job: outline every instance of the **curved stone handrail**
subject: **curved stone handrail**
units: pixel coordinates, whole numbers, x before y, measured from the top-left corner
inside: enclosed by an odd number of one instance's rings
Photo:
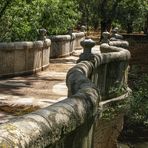
[[[106,126],[107,124],[111,124],[109,127],[118,127],[117,129],[113,128],[108,133],[108,127],[100,129],[101,123],[103,122],[100,115],[101,115],[105,107],[111,104],[111,101],[114,104],[128,99],[129,95],[128,85],[125,86],[128,66],[128,61],[130,57],[130,53],[126,50],[122,48],[110,46],[106,44],[101,45],[101,49],[112,50],[108,53],[104,53],[96,55],[91,54],[86,48],[87,53],[85,58],[85,48],[84,51],[83,56],[80,56],[80,61],[77,65],[70,69],[67,75],[66,82],[68,89],[68,98],[62,101],[45,108],[39,110],[35,112],[23,116],[13,120],[7,123],[0,125],[0,144],[9,147],[20,147],[31,148],[48,147],[52,148],[56,147],[63,148],[68,148],[70,147],[75,148],[98,147],[105,148],[114,145],[114,143],[120,130],[122,129],[122,125],[123,115],[119,115],[120,117],[117,123],[112,120],[109,123],[108,119],[103,126]],[[119,89],[113,90],[117,92],[117,96],[110,95],[110,87],[116,86],[116,81],[120,81],[119,82],[116,88],[125,89],[125,92],[119,92]],[[108,140],[103,143],[103,139],[104,135]],[[92,140],[95,135],[99,136],[96,139]],[[118,122],[121,122],[119,126],[116,126]],[[89,52],[92,56],[87,56]],[[102,104],[98,102],[103,101]],[[97,135],[100,133],[102,135]],[[113,137],[110,139],[108,138]]]
[[[32,73],[40,70],[46,68],[49,64],[49,58],[51,41],[48,39],[47,39],[44,41],[25,42],[16,42],[4,43],[0,43],[0,77],[7,76],[13,76],[23,74]]]
[[[88,46],[90,46],[89,40],[84,42],[84,44],[88,44],[87,46],[82,44],[84,48],[84,54],[83,52],[81,56],[80,54],[80,60],[79,58],[78,62],[84,61],[91,62],[88,64],[91,64],[93,68],[93,71],[90,78],[92,82],[96,84],[100,90],[101,92],[102,100],[105,100],[111,97],[118,97],[109,89],[115,89],[118,93],[123,87],[124,91],[122,92],[120,92],[120,94],[126,92],[127,84],[127,79],[128,63],[131,56],[129,51],[125,49],[120,47],[110,46],[108,44],[104,43],[100,46],[101,54],[94,54],[90,52],[87,51],[92,49]],[[69,85],[68,88],[75,88],[73,86],[73,85],[70,87]],[[71,92],[69,92],[69,94],[74,94]],[[69,84],[70,84],[70,82],[66,83]]]
[[[98,91],[95,87],[88,79],[84,74],[82,69],[80,64],[80,66],[77,66],[77,71],[75,68],[74,70],[71,74],[73,77],[75,74],[81,76],[79,77],[83,79],[83,84],[84,85],[80,86],[80,90],[74,95],[63,101],[57,103],[48,107],[18,118],[11,121],[2,125],[0,125],[0,144],[9,147],[20,147],[31,148],[45,147],[50,145],[54,145],[57,141],[61,139],[66,135],[67,135],[75,130],[80,126],[84,124],[89,119],[93,119],[94,116],[96,116],[97,108],[96,104],[98,104],[99,99],[99,95]]]
[[[129,43],[126,41],[120,40],[116,40],[118,41],[110,41],[109,44],[110,46],[114,46],[121,47],[127,49],[129,47]]]
[[[126,49],[119,47],[118,48],[118,44],[116,48],[116,46],[112,46],[111,44],[111,46],[105,43],[104,43],[100,45],[100,49],[102,54],[102,56],[107,56],[108,57],[108,61],[111,61],[115,59],[118,60],[128,60],[132,57],[131,56],[130,52]],[[103,61],[105,60],[101,61],[104,63]]]

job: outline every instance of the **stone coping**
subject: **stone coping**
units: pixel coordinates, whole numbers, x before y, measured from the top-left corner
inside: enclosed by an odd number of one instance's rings
[[[85,33],[83,32],[75,32],[71,34],[75,35],[77,37],[84,37],[85,35]]]
[[[50,39],[46,39],[45,41],[35,41],[31,42],[27,41],[18,42],[14,42],[6,43],[8,42],[0,43],[0,50],[10,50],[8,49],[15,50],[29,49],[36,48],[40,48],[49,47],[51,43]]]
[[[72,39],[71,35],[56,35],[48,37],[52,40],[50,41],[70,41]]]
[[[53,41],[68,41],[73,40],[78,37],[79,38],[86,36],[85,35],[85,33],[83,32],[75,32],[77,33],[72,33],[72,35],[67,35],[69,34],[65,35],[57,35],[49,36],[49,40],[50,39]]]
[[[111,46],[105,43],[104,43],[100,45],[100,48],[102,55],[98,55],[102,57],[103,57],[104,60],[99,61],[102,63],[113,61],[125,60],[129,60],[131,57],[131,55],[129,51],[123,48],[114,46]]]
[[[50,39],[46,39],[43,41],[36,41],[30,42],[26,41],[20,42],[0,43],[0,58],[1,56],[0,65],[0,77],[10,77],[22,75],[26,74],[30,74],[35,73],[39,71],[44,70],[49,66],[49,61],[50,51],[51,41]]]
[[[118,41],[110,41],[109,44],[111,46],[121,47],[127,49],[128,49],[129,45],[130,44],[126,41],[120,40],[116,40]]]

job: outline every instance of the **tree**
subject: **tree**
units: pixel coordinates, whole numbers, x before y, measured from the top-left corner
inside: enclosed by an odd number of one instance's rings
[[[121,1],[122,0],[86,0],[78,0],[81,12],[83,13],[82,16],[83,18],[87,18],[87,25],[89,22],[89,25],[94,26],[92,27],[98,28],[100,22],[101,30],[101,34],[105,31],[110,31],[112,22],[113,22],[116,16],[116,12],[118,5]]]
[[[66,33],[68,28],[73,28],[77,23],[80,16],[80,14],[77,8],[78,6],[76,2],[77,1],[61,0],[46,0],[46,2],[44,6],[42,16],[40,22],[42,27],[46,28],[47,29],[49,34],[64,34]]]
[[[122,0],[118,6],[117,11],[118,16],[117,14],[116,19],[118,20],[122,27],[123,28],[127,30],[127,33],[132,33],[135,28],[136,31],[141,30],[144,25],[144,21],[146,14],[147,9],[148,11],[148,7],[147,0],[124,0],[123,2]]]
[[[101,34],[105,31],[110,31],[114,24],[117,24],[123,28],[127,30],[127,32],[131,32],[134,30],[132,29],[137,29],[144,24],[144,20],[146,17],[147,16],[145,12],[147,12],[148,6],[147,0],[102,0],[77,0],[79,4],[79,8],[82,13],[82,19],[80,20],[85,20],[86,23],[87,21],[87,26],[91,25],[92,26],[96,28],[97,28],[100,21],[101,30]],[[147,27],[147,20],[146,22],[145,20],[146,23],[145,23]]]
[[[68,28],[72,27],[76,24],[79,17],[79,13],[77,10],[77,5],[75,1],[75,0],[71,1],[67,0],[14,0],[10,2],[2,0],[4,2],[0,7],[1,16],[0,19],[0,33],[1,31],[0,37],[0,41],[16,41],[33,40],[37,39],[38,33],[38,29],[43,28],[47,29],[49,34],[64,34],[66,33]]]
[[[39,23],[39,19],[41,16],[40,6],[43,4],[41,2],[33,0],[28,3],[27,1],[19,0],[14,0],[5,10],[5,12],[1,18],[0,19],[1,22],[0,27],[0,32],[1,32],[0,36],[0,40],[3,41],[15,41],[28,40],[32,40],[37,37],[37,29],[40,27],[38,21]]]

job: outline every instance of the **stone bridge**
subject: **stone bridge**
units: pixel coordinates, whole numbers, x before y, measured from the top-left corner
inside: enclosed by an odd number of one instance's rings
[[[128,65],[130,57],[130,52],[126,49],[128,46],[128,42],[121,40],[116,40],[108,41],[108,34],[104,34],[104,40],[100,47],[101,53],[96,50],[92,51],[90,50],[96,45],[91,39],[86,39],[80,43],[84,47],[84,52],[80,56],[77,64],[68,71],[66,79],[66,83],[68,88],[68,94],[67,98],[50,106],[22,116],[0,125],[0,147],[15,148],[79,148],[113,148],[117,147],[117,140],[123,125],[123,117],[128,107],[128,103],[130,96],[130,90],[127,83],[128,75]]]

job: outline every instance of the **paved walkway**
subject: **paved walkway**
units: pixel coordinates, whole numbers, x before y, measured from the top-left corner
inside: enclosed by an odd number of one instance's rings
[[[76,59],[77,61],[79,54],[83,51],[81,50],[74,53],[74,56],[71,56],[63,58],[51,59],[49,68],[45,71],[40,72],[36,74],[28,76],[24,76],[5,79],[1,79],[0,82],[0,124],[3,123],[16,116],[22,115],[40,108],[46,107],[54,103],[62,100],[66,98],[67,96],[67,88],[65,82],[67,71],[76,64]]]
[[[40,108],[46,107],[52,104],[62,100],[66,98],[67,96],[67,88],[65,82],[67,71],[76,64],[77,59],[78,60],[79,56],[82,52],[82,50],[78,50],[73,53],[73,56],[71,56],[63,58],[51,59],[49,68],[45,71],[40,72],[36,74],[28,76],[24,76],[5,79],[0,80],[0,124],[3,123],[16,116],[22,115],[33,111]]]

